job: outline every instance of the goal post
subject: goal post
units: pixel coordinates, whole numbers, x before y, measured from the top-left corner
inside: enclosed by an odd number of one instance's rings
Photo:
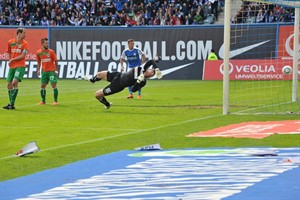
[[[223,115],[234,114],[279,114],[283,113],[296,114],[300,114],[299,89],[299,51],[300,47],[299,42],[299,29],[300,7],[300,1],[292,0],[259,0],[243,1],[243,3],[257,3],[260,9],[269,4],[279,5],[285,8],[293,9],[294,15],[294,23],[293,30],[291,27],[285,28],[285,23],[258,23],[255,15],[249,17],[239,24],[235,24],[232,19],[232,4],[238,1],[225,1],[224,18],[224,36],[223,85]],[[271,69],[265,75],[259,74],[254,78],[242,79],[238,80],[236,79],[232,80],[231,74],[231,69],[235,67],[235,63],[257,63],[251,68],[261,71]],[[257,46],[264,44],[266,48],[259,48],[266,52],[257,52],[240,57],[236,59],[230,54],[236,49],[242,49],[235,46],[252,46],[244,41],[253,40],[253,38],[257,39],[261,38],[262,43],[256,42]],[[288,77],[282,74],[278,78],[273,78],[272,72],[276,71],[277,75],[285,65],[293,66],[292,74]],[[287,30],[289,31],[289,38],[292,42],[283,44],[281,33]],[[285,53],[283,49],[287,48],[287,44],[290,45],[289,57],[281,56]],[[276,41],[271,44],[269,38],[275,38],[276,34]],[[263,57],[269,49],[273,49],[264,59]],[[246,43],[240,45],[236,43],[241,41]],[[252,29],[255,29],[256,33],[253,33]],[[237,66],[240,70],[243,66]],[[256,13],[262,12],[258,9]],[[269,37],[264,36],[269,34]],[[275,27],[277,31],[274,32]]]
[[[295,12],[294,31],[294,41],[293,62],[293,80],[292,85],[293,83],[292,90],[292,100],[293,102],[297,102],[299,100],[298,93],[298,80],[297,82],[298,76],[298,68],[299,52],[299,48],[295,48],[299,46],[299,37],[296,36],[299,36],[299,27],[300,5],[297,7],[295,8]],[[300,4],[300,2],[298,2],[299,4]]]

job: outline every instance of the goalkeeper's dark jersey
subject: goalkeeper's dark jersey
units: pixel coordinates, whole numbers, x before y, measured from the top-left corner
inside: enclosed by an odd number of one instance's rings
[[[142,67],[134,67],[136,68],[132,68],[130,71],[122,73],[121,74],[120,79],[120,83],[122,87],[126,87],[131,86],[135,84],[139,75],[142,74],[143,74],[143,70]]]
[[[106,86],[103,90],[104,94],[107,96],[121,91],[125,88],[129,86],[133,86],[132,91],[134,92],[140,89],[146,85],[146,79],[145,79],[139,83],[137,83],[137,81],[138,77],[142,74],[152,65],[154,69],[158,68],[157,63],[152,60],[148,60],[146,63],[139,67],[132,68],[130,71],[121,73],[119,72],[108,72],[107,75],[107,81],[112,83],[110,85]]]
[[[149,67],[153,66],[154,69],[158,68],[158,67],[155,61],[151,60],[146,61],[144,64],[139,67],[132,68],[130,71],[126,72],[121,74],[120,81],[121,86],[124,87],[133,86],[136,82],[139,76],[140,75],[144,73]],[[145,79],[144,81],[146,81]]]

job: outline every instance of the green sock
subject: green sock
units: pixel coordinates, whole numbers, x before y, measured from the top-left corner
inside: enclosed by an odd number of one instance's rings
[[[11,105],[13,106],[15,103],[18,93],[18,88],[16,88],[12,90],[11,93]]]
[[[12,96],[12,89],[10,89],[8,91],[9,101],[11,104]]]
[[[46,102],[45,98],[46,100],[46,90],[45,89],[41,89],[40,92],[42,100],[42,102],[46,103],[44,102]]]
[[[54,101],[57,102],[58,98],[58,89],[56,87],[54,90],[53,88],[54,97]]]

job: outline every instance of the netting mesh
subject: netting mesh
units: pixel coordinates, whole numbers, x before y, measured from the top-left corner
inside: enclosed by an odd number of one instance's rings
[[[294,38],[298,37],[300,42],[299,35],[294,35],[294,25],[285,23],[286,22],[294,22],[295,18],[300,18],[296,16],[290,20],[279,20],[280,18],[271,22],[266,18],[270,15],[269,10],[274,11],[276,5],[294,7],[289,10],[294,13],[295,8],[300,7],[300,1],[253,0],[250,1],[245,1],[244,7],[249,9],[244,9],[244,13],[249,14],[237,17],[231,27],[230,36],[230,53],[239,51],[236,56],[230,54],[230,68],[239,72],[233,77],[231,76],[229,84],[230,96],[229,101],[230,113],[235,114],[300,114],[300,101],[293,102],[291,98],[292,90],[292,75],[284,75],[281,69],[285,66],[293,66],[293,52],[294,48],[293,43]],[[264,19],[261,21],[258,20],[259,12],[265,12]],[[246,46],[249,49],[245,50]],[[284,17],[287,15],[281,15]]]

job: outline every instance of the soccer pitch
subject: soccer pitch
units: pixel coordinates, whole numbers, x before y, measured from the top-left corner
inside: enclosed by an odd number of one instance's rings
[[[93,97],[95,92],[108,84],[104,80],[92,85],[86,81],[68,80],[59,80],[58,86],[59,92],[59,106],[52,106],[53,94],[51,87],[47,86],[47,104],[43,106],[36,105],[40,100],[40,82],[36,79],[25,79],[19,86],[19,93],[16,103],[16,110],[0,110],[0,181],[6,180],[30,174],[47,169],[65,165],[72,162],[122,150],[131,150],[139,146],[158,143],[165,149],[184,148],[229,147],[254,147],[259,146],[282,147],[299,147],[300,135],[273,135],[263,139],[206,138],[185,137],[193,133],[232,124],[249,121],[270,121],[299,119],[299,115],[222,115],[222,81],[200,81],[150,80],[142,92],[142,99],[127,99],[128,89],[106,98],[114,105],[108,110]],[[20,159],[12,156],[15,152],[31,141],[36,141],[41,151],[35,154]],[[1,79],[0,101],[3,107],[8,103],[8,99],[5,80]]]

